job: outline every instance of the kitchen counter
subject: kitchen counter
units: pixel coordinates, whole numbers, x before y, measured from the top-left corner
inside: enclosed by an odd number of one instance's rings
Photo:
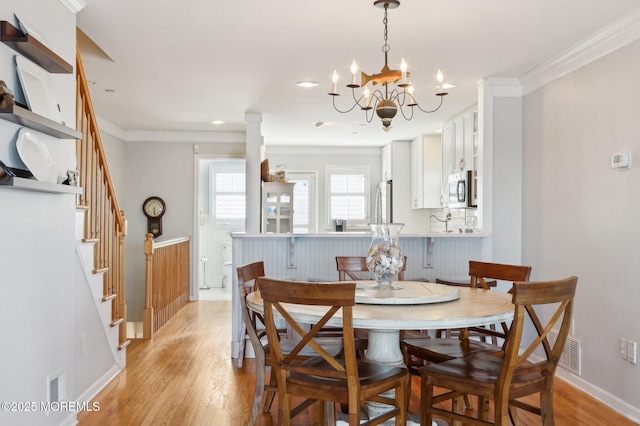
[[[255,233],[232,232],[232,266],[234,270],[239,266],[258,261],[264,261],[266,276],[303,281],[338,281],[335,256],[366,256],[373,236],[369,230],[358,232],[297,233]],[[399,244],[408,261],[404,279],[417,281],[422,280],[434,282],[438,278],[452,280],[468,280],[468,260],[490,260],[491,240],[490,235],[479,232],[473,233],[439,233],[403,234],[401,231]],[[238,333],[241,320],[237,285],[234,285],[232,291],[234,333]],[[232,353],[237,353],[241,338],[234,334]],[[234,284],[237,284],[236,274],[232,274]]]
[[[233,238],[371,238],[371,231],[349,231],[347,232],[306,233],[259,233],[257,234],[253,233],[249,234],[242,232],[234,232],[231,234]],[[434,233],[406,234],[400,233],[400,239],[411,238],[480,238],[490,236],[481,231],[477,231],[472,233],[448,232],[450,233],[438,232]]]
[[[314,263],[312,258],[322,254],[322,257],[334,259],[336,255],[349,256],[366,256],[373,234],[369,231],[357,232],[297,233],[253,233],[235,232],[231,233],[234,251],[234,264],[242,264],[240,258],[247,255],[236,250],[252,250],[262,246],[264,251],[258,255],[263,258],[267,254],[276,255],[282,258],[286,257],[286,268],[291,270],[300,268],[303,264]],[[441,233],[405,234],[400,233],[400,245],[405,255],[411,254],[411,263],[414,267],[418,265],[424,269],[433,268],[434,247],[437,241],[442,241],[438,245],[451,245],[446,242],[460,241],[457,247],[470,246],[475,251],[483,245],[483,239],[489,236],[480,232],[472,233]],[[416,275],[421,272],[415,269]]]

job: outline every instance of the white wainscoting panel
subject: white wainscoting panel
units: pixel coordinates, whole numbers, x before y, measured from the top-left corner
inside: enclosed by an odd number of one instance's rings
[[[233,285],[232,302],[233,306],[232,337],[232,357],[237,357],[241,316],[237,283],[236,267],[260,260],[264,261],[266,276],[284,279],[306,281],[338,281],[338,274],[336,268],[335,256],[366,256],[372,237],[368,234],[359,235],[347,233],[343,236],[328,234],[293,235],[289,234],[262,234],[256,235],[232,234],[233,266]],[[436,236],[400,236],[400,245],[407,260],[407,268],[405,274],[407,280],[417,279],[433,281],[437,278],[452,280],[468,280],[468,260],[489,260],[486,251],[486,238],[445,236],[436,234]],[[431,252],[427,262],[427,248],[431,243]]]

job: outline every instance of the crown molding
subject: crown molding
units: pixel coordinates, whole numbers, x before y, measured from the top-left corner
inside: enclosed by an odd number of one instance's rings
[[[379,156],[381,151],[381,147],[357,147],[327,146],[303,146],[281,145],[266,145],[266,152],[270,155],[307,155],[311,156],[326,155],[331,155],[335,156],[337,152],[341,155],[354,155],[358,156],[369,155]]]
[[[72,13],[76,14],[86,7],[86,5],[83,0],[60,0],[62,4],[64,4]]]
[[[477,85],[482,85],[489,86],[491,95],[494,98],[522,97],[522,86],[520,80],[516,78],[487,78],[479,81]]]
[[[598,32],[589,38],[540,65],[523,75],[520,79],[522,86],[522,95],[526,95],[596,60],[601,58],[626,45],[640,38],[640,7],[625,17]]]
[[[99,116],[95,116],[98,123],[98,127],[100,131],[108,134],[120,140],[125,141],[127,136],[125,130],[121,128],[109,121]]]
[[[124,142],[182,142],[191,143],[195,142],[200,143],[244,143],[247,135],[243,132],[214,132],[174,131],[170,132],[166,131],[129,131],[125,130],[98,115],[97,119],[99,128],[101,132],[108,134]]]
[[[210,143],[246,143],[246,132],[213,132],[181,131],[126,131],[126,142],[187,142]]]

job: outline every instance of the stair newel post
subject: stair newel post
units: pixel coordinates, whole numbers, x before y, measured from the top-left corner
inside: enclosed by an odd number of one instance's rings
[[[121,345],[126,343],[128,341],[127,336],[127,306],[125,296],[125,255],[124,257],[125,240],[127,229],[127,220],[125,217],[125,210],[120,210],[122,219],[123,217],[124,226],[118,226],[118,265],[119,263],[118,272],[117,288],[118,302],[118,315],[125,320],[120,324],[119,335],[119,341]]]
[[[153,244],[153,235],[147,232],[144,244],[144,251],[146,259],[145,297],[145,304],[143,316],[143,337],[147,339],[151,338],[153,333],[153,308],[152,304],[153,278],[153,253],[154,249]]]

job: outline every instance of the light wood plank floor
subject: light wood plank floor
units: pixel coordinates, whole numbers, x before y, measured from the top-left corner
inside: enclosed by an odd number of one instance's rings
[[[94,400],[100,403],[100,411],[84,412],[78,416],[80,425],[246,425],[249,419],[255,380],[253,360],[246,360],[242,369],[238,369],[230,357],[230,343],[231,301],[202,301],[188,304],[150,340],[134,340],[128,348],[126,369],[109,384]],[[603,425],[630,426],[635,424],[561,380],[556,380],[554,392],[555,421],[557,426],[588,426]],[[419,382],[414,378],[410,412],[418,412]],[[263,415],[259,424],[266,425],[276,424],[277,406],[275,402],[270,415]],[[540,418],[524,412],[521,419],[523,426],[540,425]],[[310,425],[308,414],[304,413],[294,419],[293,425]]]

